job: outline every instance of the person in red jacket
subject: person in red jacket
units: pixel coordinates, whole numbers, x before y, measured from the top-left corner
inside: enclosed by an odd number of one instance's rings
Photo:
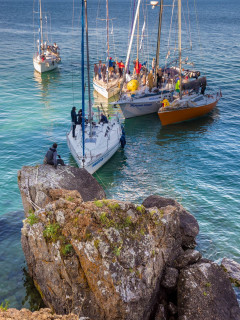
[[[136,59],[135,66],[134,68],[137,76],[139,79],[140,72],[142,65],[140,64],[138,59]]]
[[[124,63],[123,65],[122,59],[119,63],[117,62],[119,70],[119,74],[120,78],[122,77],[123,73],[123,68],[125,68]]]

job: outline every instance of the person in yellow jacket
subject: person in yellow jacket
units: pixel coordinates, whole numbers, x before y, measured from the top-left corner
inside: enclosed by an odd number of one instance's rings
[[[178,77],[177,80],[175,87],[175,91],[179,93],[180,91],[180,80]]]
[[[167,98],[166,98],[162,101],[163,107],[171,106],[170,105],[170,104]]]

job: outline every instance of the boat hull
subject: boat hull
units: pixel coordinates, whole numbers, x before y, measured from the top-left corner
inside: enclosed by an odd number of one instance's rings
[[[92,174],[95,172],[107,162],[116,152],[119,149],[120,145],[120,141],[114,146],[110,149],[109,148],[108,152],[101,156],[95,159],[93,162],[83,165],[82,159],[79,159],[79,158],[73,147],[69,138],[69,134],[71,135],[71,132],[67,135],[67,141],[68,147],[72,155],[80,168],[84,168],[85,169],[91,174]]]
[[[33,62],[34,68],[37,72],[42,73],[53,70],[57,68],[58,68],[58,64],[55,60],[51,61],[46,61],[48,60],[42,61],[44,62],[38,60],[37,58],[33,58]]]
[[[162,112],[158,112],[158,115],[162,125],[164,126],[166,125],[173,124],[190,120],[192,120],[205,115],[212,111],[214,109],[218,102],[218,100],[206,105],[189,108],[188,108],[177,110]]]
[[[114,96],[120,92],[120,88],[117,86],[119,85],[115,86],[114,86],[107,88],[104,87],[94,81],[93,82],[93,86],[94,88],[99,94],[108,99]]]

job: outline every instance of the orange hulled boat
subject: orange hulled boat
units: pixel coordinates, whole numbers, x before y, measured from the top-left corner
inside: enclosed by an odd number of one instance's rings
[[[158,112],[158,115],[163,126],[166,125],[173,124],[194,119],[205,115],[212,111],[215,106],[216,106],[218,102],[221,97],[221,92],[216,93],[218,94],[211,95],[195,94],[183,96],[181,100],[177,99],[167,106],[165,107],[161,107]]]

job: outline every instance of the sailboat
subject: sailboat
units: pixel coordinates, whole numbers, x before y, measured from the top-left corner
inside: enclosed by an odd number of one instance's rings
[[[213,94],[204,94],[206,87],[206,83],[203,83],[201,93],[196,93],[196,91],[191,94],[182,95],[182,91],[184,87],[184,84],[182,84],[182,61],[181,34],[181,0],[178,0],[178,39],[179,61],[179,89],[180,87],[179,97],[166,107],[161,107],[158,112],[159,117],[162,125],[166,125],[173,124],[185,121],[194,119],[205,115],[212,111],[217,104],[222,95],[221,91]],[[191,89],[190,87],[186,89]]]
[[[82,68],[82,124],[76,126],[75,134],[76,138],[73,135],[72,128],[67,135],[67,141],[70,152],[76,161],[79,167],[84,168],[90,173],[92,174],[97,170],[111,158],[121,145],[121,142],[124,138],[124,132],[118,116],[114,117],[106,123],[102,122],[94,123],[92,117],[92,108],[90,90],[90,69],[89,58],[88,35],[87,10],[87,0],[82,0],[82,43],[81,47],[82,61],[81,60]],[[88,123],[85,123],[85,99],[84,76],[84,9],[85,11],[86,37],[87,65],[88,87],[89,104],[88,109],[89,112],[88,117]]]
[[[39,37],[37,43],[37,47],[38,49],[33,58],[33,63],[34,67],[37,72],[41,73],[53,70],[57,68],[61,60],[59,53],[59,49],[55,42],[53,46],[48,45],[47,42],[44,42],[43,37],[43,28],[42,7],[41,0],[39,0],[38,5],[39,3]]]
[[[99,78],[99,76],[93,78],[93,86],[94,88],[99,94],[108,99],[114,96],[119,93],[120,89],[119,82],[119,76],[110,70],[109,65],[110,56],[109,39],[109,15],[108,4],[108,0],[106,0],[106,22],[107,42],[107,50],[106,71],[106,79],[103,79],[103,77]]]

